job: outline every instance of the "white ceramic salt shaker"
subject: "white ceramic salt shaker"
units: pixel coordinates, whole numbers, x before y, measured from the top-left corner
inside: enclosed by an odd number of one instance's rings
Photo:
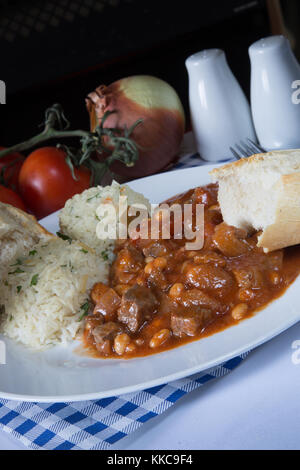
[[[300,66],[295,57],[291,49],[290,44],[287,38],[283,36],[272,36],[261,39],[250,46],[249,53],[251,64],[251,105],[254,123],[257,136],[262,146],[267,149],[273,149],[296,148],[300,147],[300,104],[293,103],[292,97],[295,90],[292,86],[295,80],[300,80]]]
[[[189,77],[189,100],[192,125],[197,148],[200,155],[206,161],[221,161],[232,157],[229,147],[242,140],[249,138],[256,140],[249,104],[239,84],[230,69],[223,51],[219,49],[207,49],[192,55],[185,61]]]

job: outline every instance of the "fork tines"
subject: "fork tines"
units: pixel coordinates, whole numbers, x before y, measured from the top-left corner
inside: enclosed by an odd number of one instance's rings
[[[266,150],[258,144],[249,138],[247,138],[247,142],[244,142],[236,143],[234,147],[230,147],[230,150],[236,159],[246,158],[254,154],[258,153],[262,153],[266,152]]]

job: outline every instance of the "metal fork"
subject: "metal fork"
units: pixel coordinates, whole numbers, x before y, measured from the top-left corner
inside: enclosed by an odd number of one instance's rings
[[[238,160],[242,158],[246,158],[254,154],[258,153],[262,153],[266,152],[266,150],[258,144],[251,140],[251,139],[247,138],[247,142],[242,142],[242,141],[238,144],[236,143],[234,147],[230,147],[230,150],[236,159]]]

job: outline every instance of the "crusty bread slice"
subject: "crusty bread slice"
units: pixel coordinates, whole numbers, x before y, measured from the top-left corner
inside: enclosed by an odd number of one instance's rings
[[[251,231],[251,230],[262,231],[258,239],[258,246],[263,247],[265,252],[271,251],[300,243],[300,149],[293,150],[283,150],[254,155],[215,169],[210,173],[213,181],[219,183],[219,201],[224,221],[228,224]]]
[[[5,273],[10,262],[20,255],[22,255],[42,239],[47,239],[55,237],[53,236],[38,223],[34,216],[28,214],[8,204],[0,202],[0,280],[3,273]]]

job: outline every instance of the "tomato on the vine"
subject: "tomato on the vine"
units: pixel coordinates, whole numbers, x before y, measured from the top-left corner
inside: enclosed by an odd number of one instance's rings
[[[2,185],[0,185],[0,201],[4,203],[10,204],[26,212],[26,208],[24,203],[18,194],[11,189]]]
[[[66,201],[74,195],[90,187],[91,173],[89,169],[84,166],[78,168],[74,168],[74,174],[76,179],[73,178],[71,170],[66,161],[66,153],[61,149],[54,147],[43,147],[32,152],[26,159],[22,166],[19,176],[19,190],[27,206],[34,214],[38,218],[42,218],[63,207]]]
[[[14,190],[18,190],[18,179],[21,167],[25,158],[23,155],[17,152],[13,152],[1,158],[0,159],[0,175],[4,166],[5,168],[3,176],[6,186]],[[5,147],[0,147],[0,151],[5,149]]]

